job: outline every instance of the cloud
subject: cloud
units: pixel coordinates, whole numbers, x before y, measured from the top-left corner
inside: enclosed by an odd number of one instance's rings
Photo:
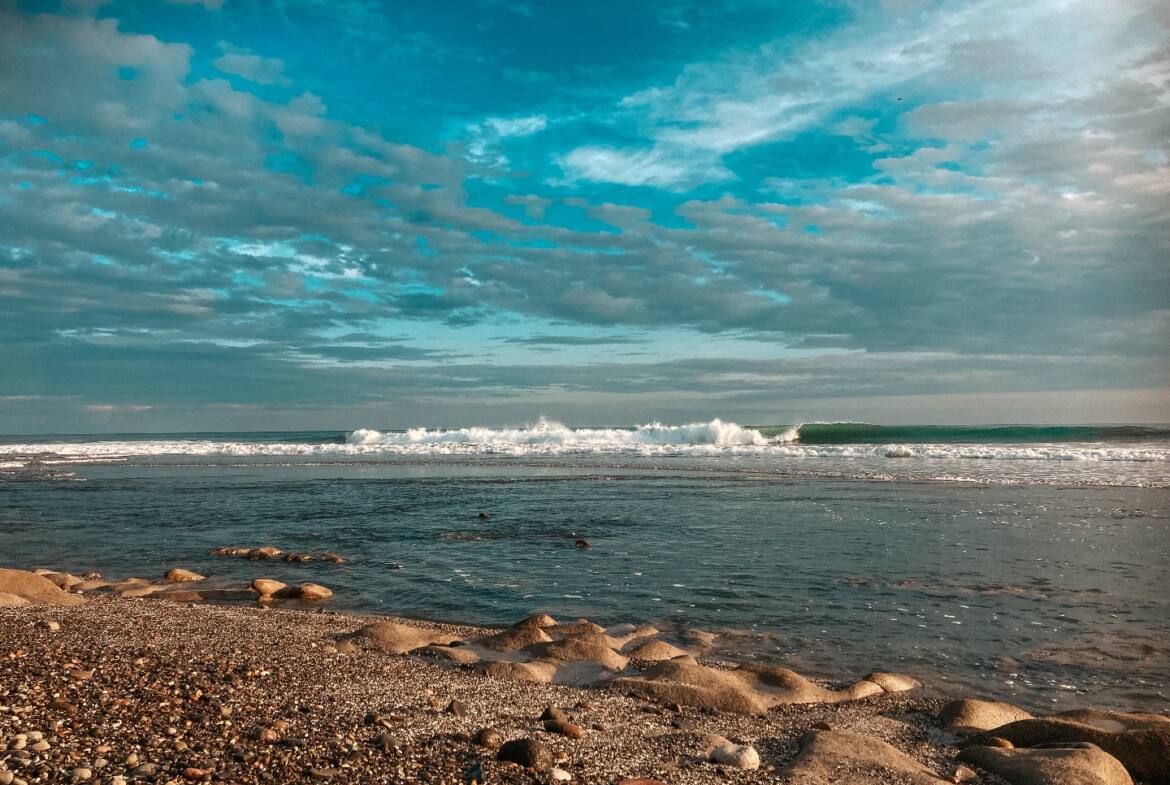
[[[198,5],[202,6],[208,10],[219,10],[223,8],[225,0],[164,0],[164,2],[174,5]]]
[[[548,126],[548,118],[543,115],[513,117],[490,117],[468,127],[467,131],[470,137],[467,147],[467,154],[473,160],[497,166],[507,166],[508,158],[502,153],[502,147],[508,140],[532,136],[545,130]]]
[[[221,56],[212,61],[213,66],[223,73],[235,75],[259,84],[288,86],[293,82],[284,74],[284,63],[281,59],[263,57],[255,54],[246,49],[233,46],[225,42],[220,42],[219,47],[223,52]]]

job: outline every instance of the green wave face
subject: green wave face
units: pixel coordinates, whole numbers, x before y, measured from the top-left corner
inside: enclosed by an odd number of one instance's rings
[[[1170,429],[1141,426],[891,426],[843,422],[839,423],[810,423],[799,426],[799,443],[810,444],[944,443],[1022,443],[1170,441]],[[793,428],[788,425],[753,426],[768,438],[781,437]]]

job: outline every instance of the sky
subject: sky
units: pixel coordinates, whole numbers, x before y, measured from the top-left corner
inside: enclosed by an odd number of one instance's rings
[[[755,424],[845,419],[878,422],[1170,422],[1170,7],[1156,0],[886,0],[537,2],[526,0],[138,0],[0,3],[0,433],[297,429],[522,424],[543,415],[577,425],[726,419]]]

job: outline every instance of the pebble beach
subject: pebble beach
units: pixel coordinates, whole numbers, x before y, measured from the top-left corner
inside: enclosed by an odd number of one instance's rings
[[[2,570],[0,579],[0,747],[0,781],[6,785],[39,782],[224,782],[237,783],[332,782],[685,783],[975,783],[1023,785],[1113,785],[1170,783],[1170,718],[1152,714],[1083,710],[1045,718],[973,696],[943,695],[921,686],[909,675],[875,673],[834,683],[807,679],[780,667],[745,666],[702,657],[700,633],[686,650],[633,623],[603,630],[585,620],[564,621],[542,614],[499,630],[330,612],[327,601],[288,601],[274,605],[242,604],[197,601],[199,580],[124,583],[119,591],[86,589],[57,573]],[[141,596],[119,596],[137,584],[160,587]]]

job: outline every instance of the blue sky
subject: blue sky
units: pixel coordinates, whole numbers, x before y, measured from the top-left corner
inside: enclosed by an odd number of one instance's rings
[[[371,2],[367,0],[210,0],[179,2],[0,2],[0,432],[288,428],[520,423],[544,415],[584,424],[727,418],[756,423],[822,419],[953,422],[1170,420],[1170,50],[1167,11],[1158,3],[885,0],[881,2]]]

